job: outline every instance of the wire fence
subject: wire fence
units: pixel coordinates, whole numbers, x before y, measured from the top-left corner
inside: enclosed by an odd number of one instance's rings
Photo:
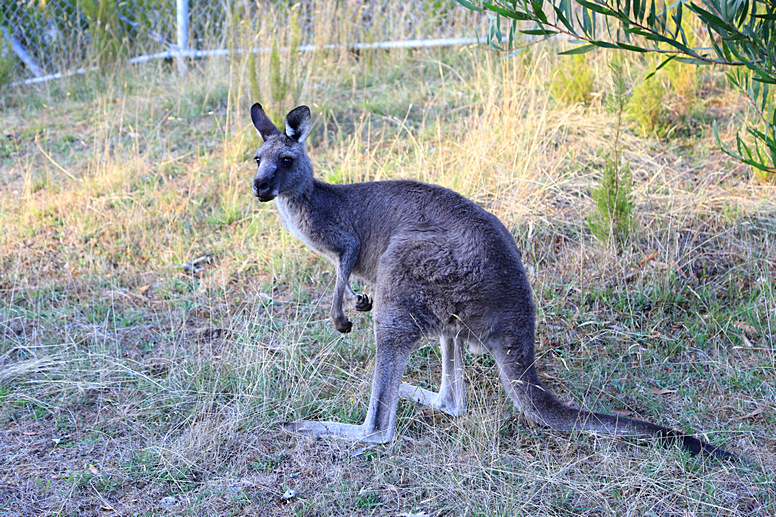
[[[477,31],[484,28],[482,18],[451,0],[422,0],[414,2],[400,2],[396,0],[312,0],[295,2],[287,0],[133,0],[7,0],[0,9],[0,85],[9,80],[33,82],[87,70],[123,60],[132,63],[156,58],[189,57],[224,54],[237,51],[258,51],[272,42],[263,40],[262,35],[273,34],[271,27],[297,26],[301,39],[301,50],[341,46],[360,48],[373,47],[444,45],[471,41]]]

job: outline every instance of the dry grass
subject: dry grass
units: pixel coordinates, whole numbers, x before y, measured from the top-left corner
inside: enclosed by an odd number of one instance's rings
[[[162,64],[64,82],[2,98],[0,237],[0,420],[0,515],[332,515],[763,515],[776,513],[774,387],[776,287],[774,187],[753,182],[749,171],[719,155],[702,123],[712,118],[731,125],[740,106],[728,91],[716,89],[682,137],[659,141],[623,134],[635,181],[637,231],[620,250],[596,243],[584,221],[592,207],[589,195],[611,138],[611,116],[601,108],[607,80],[604,58],[592,60],[598,90],[590,107],[560,105],[547,92],[558,59],[548,50],[506,61],[474,48],[406,53],[316,56],[305,63],[304,98],[315,114],[309,149],[319,178],[343,182],[409,177],[453,187],[497,214],[515,235],[529,270],[539,310],[537,356],[548,383],[562,398],[597,410],[622,411],[683,429],[698,431],[748,460],[744,466],[705,464],[680,452],[615,439],[557,433],[527,423],[506,401],[490,358],[467,358],[470,414],[456,420],[404,401],[399,407],[398,438],[387,446],[372,447],[284,435],[273,424],[279,420],[323,418],[357,422],[365,415],[373,350],[369,315],[356,316],[353,334],[338,335],[326,318],[334,271],[282,230],[272,205],[258,205],[250,194],[251,154],[258,143],[248,120],[246,60],[203,62],[185,78],[175,77]],[[430,342],[415,352],[405,375],[422,385],[437,386],[440,368],[437,351]],[[188,274],[178,266],[207,255],[200,272]]]

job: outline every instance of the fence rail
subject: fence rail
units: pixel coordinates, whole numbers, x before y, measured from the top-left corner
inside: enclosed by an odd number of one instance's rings
[[[183,0],[12,0],[2,3],[0,10],[0,84],[8,80],[32,83],[82,72],[119,60],[135,63],[159,58],[212,56],[247,51],[262,51],[271,43],[260,40],[270,27],[285,29],[292,25],[297,27],[301,40],[300,50],[347,46],[357,48],[386,48],[465,44],[477,41],[473,35],[484,28],[483,20],[451,0],[424,0],[406,3],[394,0],[311,0],[300,2],[281,0],[227,1]],[[185,67],[185,61],[181,59],[178,66]]]

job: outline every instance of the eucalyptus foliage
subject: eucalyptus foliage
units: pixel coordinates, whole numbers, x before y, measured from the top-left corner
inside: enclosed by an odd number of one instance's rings
[[[662,1],[648,0],[499,0],[472,2],[468,0],[457,1],[471,10],[490,14],[489,44],[496,49],[519,52],[523,35],[541,40],[563,35],[570,37],[577,46],[561,54],[579,54],[599,48],[623,50],[640,53],[654,53],[666,56],[657,70],[673,59],[698,65],[715,64],[730,66],[732,71],[728,73],[731,82],[747,97],[758,117],[757,122],[747,127],[750,143],[737,134],[735,149],[728,148],[720,141],[715,124],[714,133],[719,144],[725,152],[756,169],[761,177],[776,178],[776,108],[770,86],[776,83],[776,3],[771,0],[720,0],[678,1],[669,5]],[[690,44],[682,22],[685,17],[697,17],[709,35],[710,47],[694,47]]]

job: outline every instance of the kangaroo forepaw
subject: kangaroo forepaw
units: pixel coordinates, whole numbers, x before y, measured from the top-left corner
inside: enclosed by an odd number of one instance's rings
[[[371,299],[365,294],[356,294],[355,310],[362,312],[367,312],[371,310],[373,305]]]
[[[344,334],[349,333],[352,329],[352,322],[345,318],[334,318],[334,325],[336,330]]]

